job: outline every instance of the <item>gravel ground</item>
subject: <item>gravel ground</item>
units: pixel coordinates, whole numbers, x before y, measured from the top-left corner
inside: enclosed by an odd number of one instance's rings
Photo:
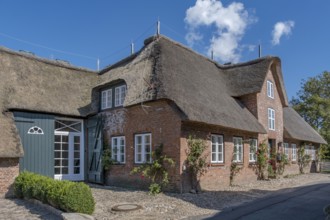
[[[163,193],[156,196],[149,195],[147,191],[139,191],[126,189],[115,187],[105,187],[97,185],[91,185],[93,194],[96,201],[96,209],[93,215],[97,220],[120,219],[130,220],[166,219],[170,220],[175,219],[183,219],[190,216],[205,215],[210,215],[220,211],[225,208],[238,205],[268,195],[277,190],[286,189],[310,184],[321,181],[330,181],[330,174],[305,174],[303,175],[292,176],[289,178],[284,178],[266,181],[256,181],[247,185],[238,185],[231,187],[225,187],[219,191],[205,192],[199,194],[183,193],[185,194],[169,193]],[[136,204],[144,207],[139,210],[126,212],[112,211],[112,207],[121,204]]]

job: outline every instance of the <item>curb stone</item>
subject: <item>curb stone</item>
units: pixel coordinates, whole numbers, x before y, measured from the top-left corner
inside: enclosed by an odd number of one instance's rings
[[[61,219],[66,220],[93,220],[96,219],[92,216],[86,214],[80,213],[69,213],[63,212],[49,205],[45,204],[40,201],[33,199],[28,199],[25,201],[27,201],[42,207],[46,209],[53,214],[59,216]]]

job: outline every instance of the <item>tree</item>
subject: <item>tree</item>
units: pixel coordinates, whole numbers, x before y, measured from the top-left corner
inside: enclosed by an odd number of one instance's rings
[[[305,173],[304,172],[304,168],[306,168],[310,162],[311,160],[311,159],[310,155],[306,154],[305,151],[305,145],[304,145],[299,148],[298,149],[298,161],[300,175],[301,174]]]
[[[295,110],[316,130],[320,133],[327,142],[330,143],[330,72],[326,71],[314,77],[309,78],[306,80],[302,81],[302,87],[297,94],[297,98],[293,97],[290,103]],[[322,159],[330,159],[330,144],[321,146],[320,155]]]
[[[192,189],[196,191],[198,191],[200,178],[204,175],[207,170],[207,164],[206,160],[207,156],[204,152],[206,150],[207,146],[203,140],[201,139],[197,139],[193,137],[190,135],[188,139],[187,138],[188,148],[186,152],[187,154],[187,161],[186,161],[190,175],[191,175],[191,181]]]

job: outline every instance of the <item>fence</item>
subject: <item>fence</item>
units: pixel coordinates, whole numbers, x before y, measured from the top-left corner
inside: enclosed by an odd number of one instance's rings
[[[321,161],[320,164],[320,172],[330,172],[330,160],[326,160],[328,161]]]

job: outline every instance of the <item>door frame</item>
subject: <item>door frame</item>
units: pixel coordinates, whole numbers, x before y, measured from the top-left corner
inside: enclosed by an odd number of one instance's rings
[[[69,174],[55,174],[54,172],[54,179],[61,180],[82,181],[86,180],[85,179],[85,148],[84,127],[84,121],[80,119],[64,118],[56,117],[54,121],[59,120],[63,120],[81,122],[81,131],[79,132],[59,131],[55,131],[54,129],[54,137],[56,134],[63,135],[68,135],[69,147],[69,154],[68,163]],[[80,138],[80,174],[75,174],[73,173],[74,167],[74,145],[73,140],[74,142],[74,136],[79,136]],[[69,173],[71,169],[72,173]],[[52,162],[55,162],[55,158],[54,161]]]

